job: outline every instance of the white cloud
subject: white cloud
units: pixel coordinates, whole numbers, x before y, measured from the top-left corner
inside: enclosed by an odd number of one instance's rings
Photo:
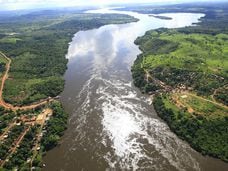
[[[0,4],[1,8],[0,10],[8,10],[32,8],[46,7],[50,7],[52,6],[56,7],[61,6],[73,6],[92,5],[101,6],[110,4],[125,3],[143,3],[162,2],[162,3],[169,2],[182,2],[191,1],[191,0],[140,0],[141,1],[137,0],[0,0]],[[202,0],[198,0],[199,1],[204,1]],[[192,0],[193,1],[197,1],[196,0]]]

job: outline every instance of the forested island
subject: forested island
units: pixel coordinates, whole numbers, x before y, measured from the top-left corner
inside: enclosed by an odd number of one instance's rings
[[[187,27],[178,29],[160,29],[148,31],[144,36],[138,38],[135,42],[143,52],[137,58],[132,68],[132,73],[135,86],[139,87],[142,92],[153,95],[153,104],[155,109],[160,117],[167,122],[171,130],[175,132],[179,137],[185,140],[195,149],[205,155],[209,155],[223,160],[228,162],[228,111],[228,56],[228,4],[216,4],[212,3],[209,7],[208,4],[195,5],[193,10],[193,5],[180,5],[161,8],[154,8],[146,7],[141,9],[137,9],[138,12],[150,13],[169,12],[195,12],[206,13],[205,17],[201,18],[201,22],[196,26]]]
[[[42,157],[46,152],[57,145],[67,126],[68,115],[64,110],[58,99],[64,87],[64,81],[63,76],[67,68],[66,66],[68,61],[65,57],[70,42],[74,34],[81,30],[93,29],[108,24],[120,24],[137,21],[137,19],[126,15],[110,14],[85,14],[80,11],[73,10],[49,10],[30,12],[25,14],[5,15],[0,17],[0,74],[1,78],[0,117],[0,170],[28,170],[32,169],[39,170],[42,166]]]
[[[160,19],[167,20],[172,20],[172,18],[170,17],[157,15],[151,15],[149,16],[153,17]]]

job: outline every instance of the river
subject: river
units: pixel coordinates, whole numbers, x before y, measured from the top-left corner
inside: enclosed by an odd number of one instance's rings
[[[217,170],[222,171],[228,170],[228,164],[216,159],[205,157],[195,151],[185,142],[181,140],[173,133],[170,130],[166,123],[159,118],[154,110],[149,97],[141,94],[138,89],[133,86],[130,68],[140,51],[133,41],[139,36],[141,36],[148,30],[162,27],[171,28],[175,28],[189,26],[197,22],[205,14],[179,13],[165,14],[165,16],[171,17],[173,20],[164,20],[152,17],[148,15],[130,12],[101,9],[103,10],[87,11],[90,13],[116,13],[127,14],[139,19],[139,22],[116,25],[107,25],[96,29],[85,31],[81,31],[75,34],[69,46],[67,57],[69,59],[68,68],[65,74],[65,88],[61,96],[61,100],[66,110],[70,115],[68,128],[61,140],[61,145],[48,152],[44,159],[46,166],[42,170],[49,171],[100,171],[112,169],[119,170],[155,170],[168,171],[185,170],[189,171],[198,170],[212,171]]]

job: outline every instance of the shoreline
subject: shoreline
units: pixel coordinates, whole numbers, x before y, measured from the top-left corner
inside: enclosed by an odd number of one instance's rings
[[[194,149],[200,153],[204,156],[207,156],[215,158],[227,163],[228,159],[220,154],[215,154],[215,152],[204,149],[198,143],[194,142],[194,138],[190,138],[186,136],[186,133],[182,133],[180,130],[184,127],[184,123],[181,127],[181,123],[177,128],[176,125],[178,124],[174,116],[178,116],[180,112],[189,113],[185,115],[193,115],[198,118],[200,114],[194,111],[191,107],[187,107],[182,104],[179,104],[179,108],[174,109],[165,107],[164,103],[161,99],[158,103],[157,101],[162,97],[175,92],[180,92],[184,98],[188,97],[185,92],[189,91],[191,95],[205,102],[213,104],[219,108],[223,108],[226,111],[228,107],[224,104],[215,101],[215,102],[212,101],[200,96],[194,95],[194,92],[191,92],[190,88],[186,87],[175,88],[171,86],[166,84],[154,76],[151,75],[149,71],[143,69],[143,65],[146,52],[141,46],[141,44],[137,40],[140,38],[137,38],[135,43],[139,48],[143,52],[138,55],[133,65],[131,70],[133,78],[134,85],[140,89],[141,93],[149,95],[153,95],[152,103],[157,114],[162,120],[164,120],[169,127],[171,131],[175,133],[178,137],[185,141]],[[208,123],[206,119],[202,121],[207,125],[213,125],[213,121],[208,121]],[[189,119],[189,123],[193,124],[198,122],[197,120],[191,123],[191,116]],[[168,32],[174,29],[166,29],[162,32]],[[142,38],[146,36],[150,32],[148,31]],[[225,119],[226,118],[221,116],[221,119]],[[223,122],[221,121],[221,124],[226,123]],[[198,130],[196,128],[193,132]],[[171,113],[171,116],[168,114]],[[188,122],[187,120],[184,122]],[[216,125],[216,121],[214,124]]]

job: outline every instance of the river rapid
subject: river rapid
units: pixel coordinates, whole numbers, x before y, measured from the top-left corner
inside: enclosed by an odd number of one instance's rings
[[[65,74],[65,88],[61,96],[61,100],[66,110],[70,115],[68,128],[61,140],[61,145],[48,152],[44,159],[46,166],[42,170],[49,171],[81,171],[124,170],[138,170],[171,171],[181,170],[192,171],[204,170],[211,171],[217,170],[219,171],[228,170],[228,164],[216,159],[205,157],[195,151],[185,142],[179,139],[157,115],[153,108],[149,96],[142,95],[132,84],[132,79],[130,70],[133,63],[140,51],[133,41],[139,36],[141,36],[148,30],[162,27],[171,28],[175,28],[187,26],[197,23],[204,14],[182,13],[177,13],[161,14],[172,18],[172,20],[164,20],[152,17],[148,15],[131,12],[120,11],[105,9],[100,10],[88,11],[90,13],[116,13],[127,14],[139,19],[138,22],[116,25],[106,25],[97,29],[85,31],[81,31],[75,34],[69,46],[67,57],[69,59],[68,68]]]

